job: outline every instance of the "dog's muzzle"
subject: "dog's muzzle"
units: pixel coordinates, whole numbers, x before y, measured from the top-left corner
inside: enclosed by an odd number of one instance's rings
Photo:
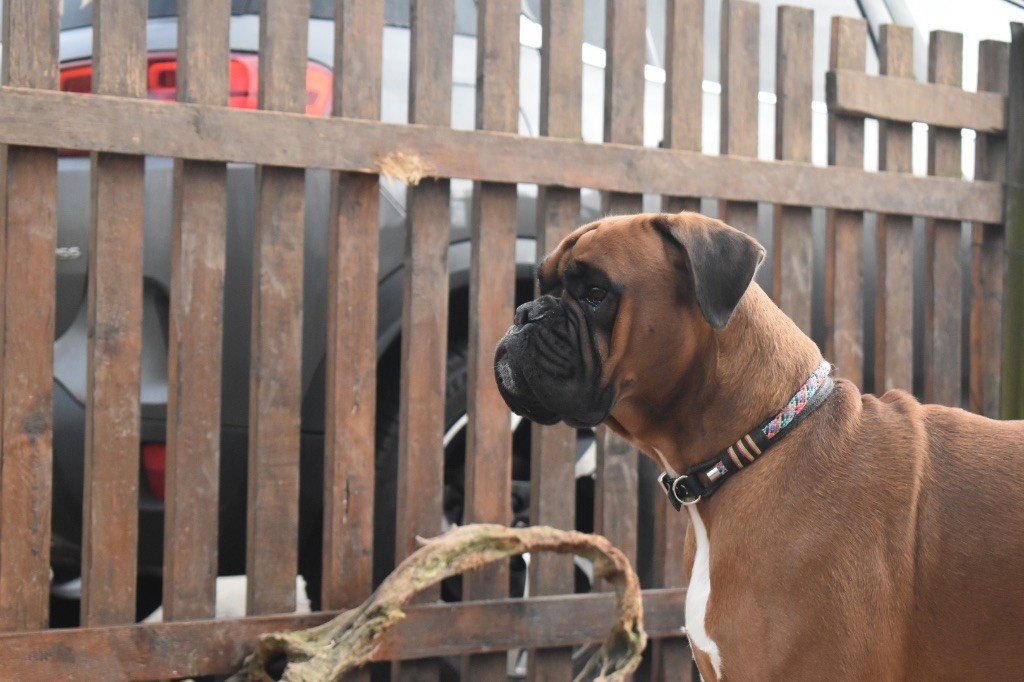
[[[610,405],[606,405],[598,385],[599,376],[591,369],[600,361],[584,362],[583,353],[592,353],[590,345],[580,332],[581,325],[573,321],[561,300],[551,296],[544,296],[518,307],[513,324],[496,348],[494,366],[496,382],[503,398],[513,411],[541,424],[552,424],[562,420],[574,426],[593,426],[606,419]]]

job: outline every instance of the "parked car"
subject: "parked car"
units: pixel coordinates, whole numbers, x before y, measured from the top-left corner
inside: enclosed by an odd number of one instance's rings
[[[80,572],[86,379],[88,250],[90,163],[87,155],[63,152],[59,160],[56,337],[54,345],[54,440],[53,545],[54,593],[73,599]],[[226,275],[224,295],[223,377],[220,492],[219,572],[224,575],[244,573],[251,275],[255,171],[252,165],[229,163]],[[146,158],[143,346],[142,355],[142,439],[140,443],[139,562],[140,581],[158,580],[162,567],[171,235],[172,159]],[[321,527],[328,218],[330,190],[328,171],[306,171],[305,266],[303,329],[300,537],[300,566],[315,599],[319,586]],[[380,210],[377,443],[378,491],[376,498],[375,579],[380,580],[392,566],[396,459],[405,210],[405,186],[382,178]],[[468,311],[472,182],[451,181],[450,318],[446,407],[444,521],[461,520],[463,462],[465,450]],[[935,14],[925,0],[803,0],[816,9],[815,161],[824,163],[823,73],[827,65],[827,18],[835,14],[866,16],[874,39],[879,24],[897,20],[931,28],[925,19]],[[387,0],[383,57],[382,119],[404,123],[408,110],[409,0]],[[89,2],[65,0],[60,32],[61,90],[87,92],[91,89],[92,8]],[[475,115],[476,6],[474,0],[456,0],[452,126],[472,129]],[[231,106],[255,107],[258,70],[259,20],[256,0],[232,0],[230,29],[231,69],[244,88],[231,92]],[[177,0],[150,0],[147,34],[150,98],[174,100]],[[603,128],[603,0],[585,1],[583,139],[600,141]],[[333,41],[333,0],[313,0],[309,29],[309,115],[329,114]],[[537,135],[539,115],[540,0],[523,0],[521,18],[521,97],[519,127],[521,134]],[[705,153],[718,153],[719,92],[717,35],[721,1],[708,0],[703,123]],[[664,29],[655,18],[648,29],[644,144],[658,146],[662,128]],[[776,0],[762,1],[761,157],[771,158],[774,137],[773,38]],[[532,293],[535,252],[536,187],[520,184],[516,296],[523,301]],[[514,483],[509,522],[526,522],[529,505],[529,423],[514,420]],[[592,497],[594,463],[593,434],[581,431],[577,451],[578,494],[583,501]],[[598,192],[582,190],[581,223],[600,216]],[[140,617],[159,600],[160,590],[149,585],[141,592]],[[664,0],[649,0],[649,18],[664,16]],[[580,504],[579,525],[590,528],[589,504]],[[762,241],[770,243],[769,212],[763,211]],[[982,0],[977,5],[1015,8],[1009,0]],[[647,195],[644,208],[656,211],[660,199]],[[877,69],[877,56],[870,50],[869,67]],[[580,589],[589,581],[581,565]]]
[[[85,153],[62,152],[59,161],[56,337],[54,347],[54,454],[53,545],[54,593],[64,599],[77,599],[80,587],[86,375],[90,162]],[[173,159],[149,157],[145,163],[145,217],[139,526],[140,617],[158,604],[163,549],[164,495]],[[252,251],[255,169],[251,164],[228,164],[227,244],[224,313],[220,501],[219,574],[244,574]],[[315,605],[319,590],[324,430],[327,253],[330,174],[322,169],[306,172],[305,253],[301,447],[300,566]],[[398,395],[405,217],[405,186],[382,178],[380,220],[377,441],[379,489],[376,508],[375,576],[379,581],[393,565],[394,491],[398,425]],[[471,182],[452,181],[451,241],[449,257],[451,322],[446,413],[444,523],[462,521],[462,473],[465,449]],[[257,100],[259,28],[258,3],[250,0],[231,1],[230,39],[232,84],[230,106],[254,108]],[[175,97],[177,0],[150,0],[147,27],[149,98],[171,101]],[[407,118],[409,33],[407,3],[388,1],[385,34],[383,120],[403,121]],[[88,93],[92,87],[92,4],[69,0],[60,19],[61,90]],[[329,115],[333,42],[333,0],[313,0],[309,28],[308,115]],[[457,0],[453,126],[473,127],[475,73],[462,67],[475,61],[476,10],[472,0]],[[517,254],[517,293],[524,301],[532,292],[535,249],[532,239],[535,192],[524,196]],[[529,506],[529,423],[517,420],[514,492],[509,520],[525,524]],[[592,433],[583,435],[581,455],[593,441]],[[585,496],[590,472],[580,478]]]

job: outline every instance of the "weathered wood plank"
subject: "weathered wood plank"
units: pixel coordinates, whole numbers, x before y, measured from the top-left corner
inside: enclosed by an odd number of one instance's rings
[[[608,0],[606,4],[606,45],[604,138],[606,142],[640,145],[643,139],[643,117],[646,20],[646,1]],[[597,481],[595,517],[595,530],[606,536],[635,564],[637,554],[638,492],[637,450],[604,426],[597,430]],[[636,213],[642,209],[642,195],[611,192],[602,195],[605,212],[621,214]]]
[[[968,92],[957,86],[901,80],[847,71],[834,71],[826,74],[826,97],[829,109],[850,116],[863,116],[901,122],[922,122],[944,128],[967,128],[986,133],[1005,133],[1006,96],[998,92]]]
[[[685,569],[684,544],[689,521],[688,515],[677,512],[662,495],[660,484],[654,484],[658,487],[653,501],[656,505],[654,533],[655,543],[653,586],[657,588],[684,588],[688,583]],[[685,641],[673,638],[653,641],[652,659],[653,663],[651,680],[679,680],[683,682],[692,682],[699,679],[694,673],[691,650]]]
[[[911,217],[880,214],[877,221],[876,245],[875,363],[874,372],[875,392],[879,394],[892,389],[901,389],[911,392],[913,388],[913,301],[914,283],[912,221]],[[885,24],[882,28],[880,50],[881,72],[889,81],[906,84],[913,82],[914,72],[913,28]],[[909,123],[881,121],[879,135],[879,166],[882,171],[908,174],[912,171],[911,127]]]
[[[1011,183],[1006,185],[1005,254],[1005,270],[1003,308],[1002,367],[1000,382],[1000,417],[1004,419],[1024,419],[1024,313],[1024,307],[1020,303],[1024,298],[1024,88],[1015,87],[1024,80],[1024,23],[1012,23],[1008,81],[1013,85],[1008,94],[1008,122],[1005,176]]]
[[[733,156],[756,158],[758,141],[759,37],[760,5],[746,0],[723,0],[720,45],[721,103],[721,154]],[[719,202],[719,217],[730,225],[756,237],[758,225],[758,208],[756,203],[724,200]]]
[[[326,609],[340,609],[358,604],[371,594],[374,526],[371,511],[374,507],[377,292],[379,233],[379,176],[339,173],[332,175],[331,227],[329,240],[324,505],[324,540],[322,606]],[[380,117],[380,100],[384,4],[382,0],[338,0],[335,4],[335,52],[334,115],[375,119]]]
[[[924,400],[954,406],[961,406],[962,293],[961,222],[932,219],[926,223],[925,298],[925,379]],[[962,83],[963,35],[942,31],[933,31],[929,43],[929,81],[952,86]],[[961,177],[961,138],[959,130],[929,126],[928,170],[930,175]]]
[[[226,167],[221,163],[177,159],[174,170],[170,304],[169,319],[169,372],[163,590],[164,620],[175,620],[213,617],[215,606],[215,583],[217,572],[217,527],[209,521],[218,517],[220,444],[222,318],[227,211],[226,204]],[[221,4],[187,0],[179,5],[177,101],[226,106],[228,91],[228,41],[229,9]]]
[[[666,66],[664,147],[700,152],[702,147],[703,76],[704,72],[704,3],[700,0],[669,0],[666,4]],[[681,587],[687,584],[682,560],[687,523],[685,515],[680,515],[656,493],[653,500],[654,536],[654,585],[664,587]],[[652,646],[652,680],[678,679],[682,682],[692,682],[693,664],[690,648],[683,639],[656,640]],[[700,211],[700,197],[664,196],[662,200],[665,212]]]
[[[580,58],[583,42],[584,0],[568,0],[558,3],[542,3],[543,35],[558,38],[543,41],[541,49],[540,133],[546,135],[579,139],[581,134],[582,62]],[[564,424],[545,426],[531,424],[530,523],[549,525],[564,529],[575,529],[575,485],[574,468],[576,431]],[[536,257],[538,262],[578,224],[580,215],[580,194],[578,190],[555,187],[538,187]],[[572,556],[542,553],[533,556],[529,568],[530,591],[534,595],[570,594],[574,585]],[[531,680],[571,680],[571,651],[568,647],[531,650],[528,661],[528,675]]]
[[[994,418],[999,417],[1000,378],[1002,353],[1002,311],[1005,240],[1003,226],[974,223],[972,227],[972,258],[971,262],[972,296],[970,311],[970,377],[969,410]],[[1009,84],[1009,45],[996,41],[982,41],[979,46],[978,91],[1007,93]],[[1006,137],[979,133],[976,140],[975,178],[987,180],[997,180],[1005,176],[1006,162]]]
[[[81,621],[83,625],[111,625],[135,621],[136,566],[138,513],[143,232],[144,218],[143,157],[97,153],[92,156],[88,302],[89,306],[88,375],[84,477]],[[107,0],[100,0],[94,7],[94,90],[105,94],[146,97],[145,44],[146,3],[141,0],[120,3],[116,12]]]
[[[449,226],[448,185],[446,179],[422,183],[409,189],[409,224],[406,248],[406,275],[403,314],[401,426],[400,447],[397,560],[401,560],[416,548],[415,535],[431,536],[440,530],[443,418],[447,321],[447,235]],[[449,123],[448,95],[436,96],[436,90],[450,91],[450,61],[445,59],[438,67],[441,73],[430,73],[426,45],[447,44],[452,38],[454,10],[448,2],[432,9],[416,4],[413,9],[413,52],[417,61],[411,79],[410,116],[412,120],[428,120],[439,125]]]
[[[826,325],[825,355],[836,364],[838,374],[863,387],[864,332],[863,327],[863,285],[862,240],[863,214],[845,210],[829,210],[827,214],[825,319]],[[830,68],[863,71],[866,57],[866,24],[863,20],[844,17],[833,17],[831,29]],[[829,113],[829,165],[863,168],[864,119]]]
[[[811,118],[814,17],[812,10],[794,7],[779,7],[777,18],[778,34],[776,68],[776,158],[811,163]],[[810,208],[775,205],[774,209],[773,232],[773,298],[783,311],[807,334],[811,334],[813,266],[813,240]]]
[[[294,611],[298,542],[299,455],[301,388],[301,355],[304,236],[304,170],[264,166],[257,169],[256,222],[254,240],[251,371],[250,380],[247,553],[247,613],[258,614]],[[260,4],[260,108],[304,113],[306,97],[305,78],[310,0],[282,3],[265,0]]]
[[[664,126],[664,147],[700,152],[702,148],[702,130],[704,51],[704,3],[700,0],[669,0],[666,4],[666,72]],[[672,213],[685,210],[700,211],[700,197],[663,196],[663,210]]]
[[[596,428],[597,452],[595,503],[595,531],[609,538],[635,564],[637,554],[638,503],[638,452],[629,442],[615,434],[605,426]],[[603,588],[610,587],[604,583]]]
[[[666,75],[664,112],[665,130],[665,147],[700,151],[702,138],[702,87],[704,67],[704,38],[703,33],[704,3],[699,0],[669,0],[666,4]]]
[[[448,179],[430,180],[408,188],[401,354],[402,362],[399,407],[399,439],[396,514],[396,561],[400,561],[416,549],[416,536],[433,537],[441,530],[443,482],[448,313],[448,247],[450,216]],[[409,121],[443,129],[451,125],[452,60],[449,48],[438,53],[439,47],[452,45],[454,30],[454,7],[452,1],[413,0],[411,6],[411,47]],[[392,677],[404,680],[430,680],[439,677],[436,661],[402,665]],[[421,594],[421,601],[436,599],[438,592],[435,588]]]
[[[306,615],[265,616],[223,621],[199,621],[81,629],[57,629],[49,631],[0,635],[0,657],[5,663],[5,673],[15,680],[65,680],[96,679],[143,680],[229,673],[254,646],[259,634],[314,626],[337,614],[331,612]],[[461,654],[543,645],[567,646],[600,641],[606,636],[613,616],[614,594],[592,594],[579,596],[497,600],[463,604],[412,606],[406,609],[406,618],[385,634],[373,660]],[[680,637],[686,590],[644,590],[644,625],[650,637]]]
[[[11,146],[6,151],[6,162],[0,169],[6,183],[0,229],[4,233],[2,338],[0,342],[0,386],[2,414],[0,421],[0,580],[0,631],[45,628],[48,621],[51,519],[53,357],[55,281],[54,250],[56,246],[56,151],[49,149],[33,149]],[[4,3],[2,35],[3,53],[1,81],[5,84],[56,90],[58,83],[58,5],[57,1],[9,0]]]
[[[991,182],[967,182],[946,178],[902,177],[864,172],[860,167],[817,167],[801,163],[707,156],[694,151],[593,143],[550,137],[528,137],[496,132],[455,130],[428,125],[410,125],[148,101],[2,87],[0,91],[0,143],[298,167],[324,168],[369,173],[395,172],[396,152],[406,154],[422,168],[422,177],[462,178],[495,182],[523,182],[629,193],[644,192],[690,196],[715,196],[734,201],[760,201],[799,206],[827,205],[847,211],[873,211],[995,223],[1001,222],[1004,210],[1001,185]],[[416,178],[420,174],[399,172],[399,177]],[[173,136],[162,134],[170,128],[178,133]]]
[[[465,478],[465,519],[470,522],[510,523],[512,448],[509,410],[497,389],[493,372],[494,349],[507,329],[515,308],[515,249],[517,225],[517,193],[516,184],[475,183],[471,241],[469,354],[467,399],[469,404]],[[508,0],[488,0],[478,3],[476,116],[479,129],[516,132],[518,127],[519,59],[519,4]],[[508,595],[509,574],[508,562],[496,562],[463,576],[463,599],[501,598]],[[463,677],[504,682],[507,678],[507,657],[501,653],[463,658]]]

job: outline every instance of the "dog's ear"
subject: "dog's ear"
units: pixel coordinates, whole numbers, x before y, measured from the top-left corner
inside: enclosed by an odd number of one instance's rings
[[[684,212],[679,214],[658,216],[654,221],[654,228],[681,247],[697,302],[705,319],[717,330],[725,329],[765,255],[764,248],[750,236],[720,221],[696,213]]]

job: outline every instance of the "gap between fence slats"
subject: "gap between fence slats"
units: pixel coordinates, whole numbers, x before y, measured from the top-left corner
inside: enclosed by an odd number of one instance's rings
[[[826,245],[825,322],[826,326],[825,355],[835,364],[838,375],[849,380],[863,388],[864,331],[863,326],[863,262],[862,245],[863,213],[855,211],[833,209],[827,210]],[[866,24],[863,20],[844,17],[833,17],[831,27],[830,68],[863,71],[866,57]],[[829,113],[829,165],[861,169],[863,165],[864,145],[864,119]]]
[[[302,169],[261,166],[256,171],[256,207],[254,245],[249,427],[247,554],[247,614],[258,614],[293,611],[296,605],[295,578],[298,568],[299,447],[300,429],[305,176]],[[304,113],[306,101],[305,79],[310,0],[282,3],[263,0],[260,5],[259,108]]]
[[[53,409],[53,357],[55,281],[56,215],[56,150],[9,146],[3,159],[4,193],[0,231],[5,233],[1,243],[0,296],[3,308],[0,319],[0,538],[0,631],[46,628],[49,612]],[[58,2],[32,0],[8,0],[3,3],[2,59],[2,82],[6,85],[53,89],[58,87]]]
[[[970,375],[969,410],[998,419],[1000,407],[1002,342],[1002,318],[1005,238],[1003,225],[974,223],[971,227],[972,238],[971,267],[972,297],[970,307]],[[978,90],[1006,94],[1009,86],[1009,45],[996,41],[982,41],[979,46],[978,75]],[[975,179],[998,180],[1004,177],[1007,165],[1005,136],[979,133],[976,139]]]
[[[493,369],[494,350],[513,317],[515,298],[515,253],[517,226],[517,189],[515,184],[475,183],[471,236],[468,383],[467,388],[468,414],[465,475],[465,521],[510,524],[512,449],[509,410],[497,389]],[[486,0],[478,4],[476,103],[478,128],[515,133],[518,125],[519,61],[519,4],[506,0]],[[509,563],[495,562],[463,576],[463,596],[464,600],[505,597],[508,593]],[[463,679],[507,681],[507,658],[504,653],[465,657],[462,662]]]
[[[776,96],[776,158],[807,163],[811,162],[811,129],[812,73],[814,38],[814,16],[812,10],[793,7],[779,7],[777,19]],[[773,220],[773,299],[804,333],[810,335],[812,314],[813,252],[812,217],[810,208],[775,205]]]
[[[963,269],[961,243],[962,227],[960,221],[932,220],[926,222],[925,254],[925,376],[924,401],[960,407],[961,403]],[[946,85],[960,85],[962,81],[963,35],[942,31],[933,31],[929,41],[929,81]],[[929,126],[928,174],[950,177],[961,177],[961,136],[959,130]]]
[[[875,356],[874,379],[875,392],[881,394],[893,388],[913,392],[913,303],[914,283],[912,218],[908,216],[879,214],[877,219],[876,244]],[[885,24],[882,28],[880,46],[880,69],[887,82],[906,84],[913,82],[914,70],[913,28]],[[912,132],[910,123],[883,120],[879,122],[879,171],[909,174],[912,170]]]
[[[374,537],[375,469],[376,347],[380,185],[378,176],[335,172],[332,176],[331,216],[329,241],[326,378],[322,607],[329,610],[351,607],[366,599],[372,591]],[[336,0],[333,115],[376,119],[380,117],[384,0]]]
[[[450,226],[449,181],[428,179],[407,190],[407,228],[403,302],[396,516],[396,560],[402,560],[416,549],[416,536],[432,537],[441,531],[443,478],[448,315],[448,243]],[[454,28],[453,0],[413,0],[411,7],[411,45],[409,121],[444,128],[451,125],[452,51]],[[436,660],[394,666],[397,679],[420,681],[439,677]],[[436,599],[439,592],[435,588],[421,594],[420,601]]]

